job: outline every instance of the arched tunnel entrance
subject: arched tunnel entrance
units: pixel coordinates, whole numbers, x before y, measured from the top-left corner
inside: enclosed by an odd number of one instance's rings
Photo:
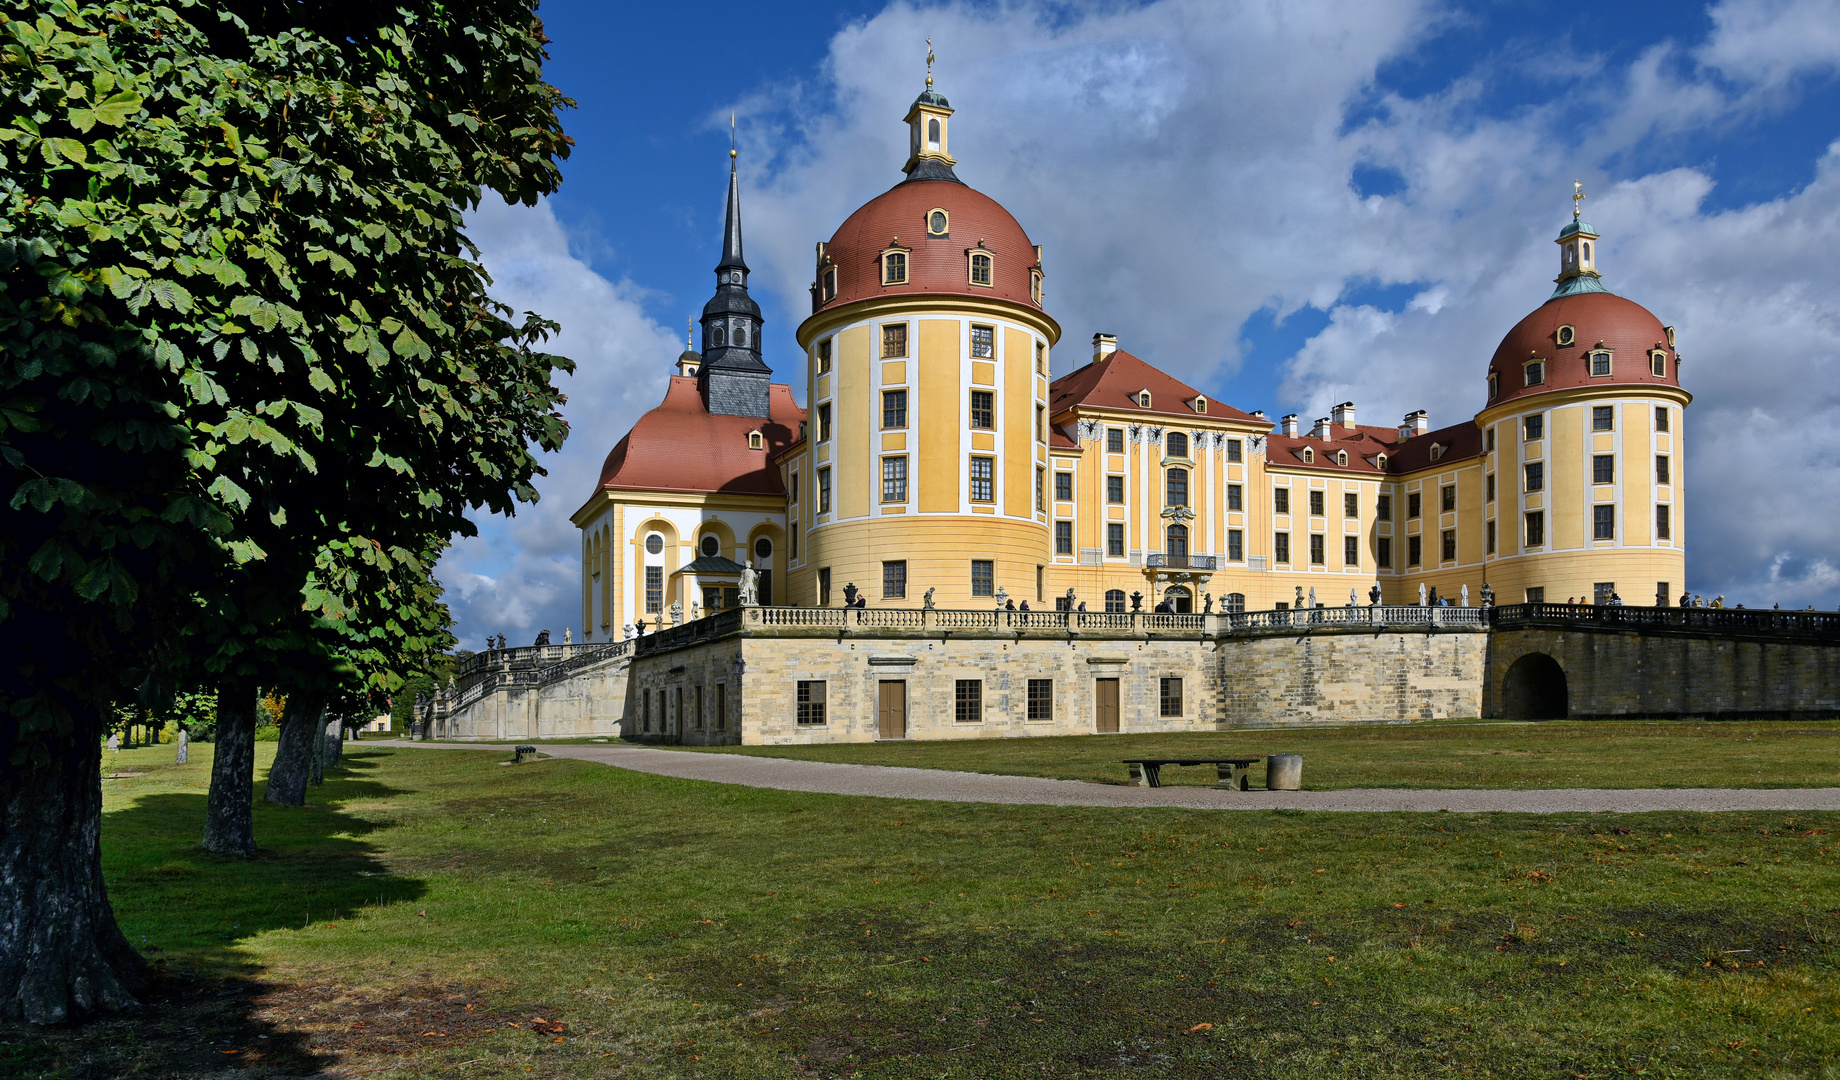
[[[1553,658],[1543,653],[1529,653],[1516,660],[1508,669],[1503,679],[1501,718],[1512,720],[1565,719],[1568,714],[1567,680],[1563,670]]]

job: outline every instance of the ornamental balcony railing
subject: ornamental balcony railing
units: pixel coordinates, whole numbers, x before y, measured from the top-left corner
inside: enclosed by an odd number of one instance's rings
[[[1199,570],[1213,571],[1219,569],[1219,556],[1207,554],[1173,554],[1153,552],[1145,557],[1145,567],[1156,569]]]

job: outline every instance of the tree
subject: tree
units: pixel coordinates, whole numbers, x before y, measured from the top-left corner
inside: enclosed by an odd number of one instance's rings
[[[445,645],[443,628],[430,629],[429,558],[480,509],[506,513],[535,498],[536,453],[557,448],[566,434],[551,373],[571,365],[536,349],[553,324],[495,305],[462,216],[487,191],[528,204],[555,188],[568,144],[555,114],[569,103],[541,79],[542,27],[528,3],[344,5],[0,1],[0,544],[0,1013],[44,1022],[133,1004],[143,968],[113,922],[98,864],[100,730],[111,699],[161,700],[176,686],[215,686],[216,753],[206,846],[247,853],[256,690],[278,665],[303,664],[319,634],[392,655]]]

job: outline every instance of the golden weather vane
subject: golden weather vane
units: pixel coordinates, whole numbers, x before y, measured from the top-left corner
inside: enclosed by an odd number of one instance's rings
[[[927,65],[926,86],[930,88],[933,84],[932,69],[935,59],[931,38],[930,36],[926,39],[927,49],[926,61]]]
[[[686,322],[686,350],[692,349],[694,319],[687,317]]]
[[[1574,195],[1572,196],[1574,203],[1574,220],[1577,221],[1581,215],[1581,202],[1586,197],[1582,191],[1582,183],[1574,181]]]

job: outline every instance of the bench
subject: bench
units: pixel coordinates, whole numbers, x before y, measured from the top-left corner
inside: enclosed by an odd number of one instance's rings
[[[1123,762],[1129,766],[1133,785],[1153,788],[1160,787],[1160,769],[1169,765],[1183,766],[1215,765],[1217,769],[1217,788],[1245,791],[1249,789],[1250,768],[1259,758],[1246,759],[1127,759]]]
[[[524,759],[526,755],[535,756],[537,753],[537,748],[531,745],[519,745],[514,748],[514,763],[521,763]]]

